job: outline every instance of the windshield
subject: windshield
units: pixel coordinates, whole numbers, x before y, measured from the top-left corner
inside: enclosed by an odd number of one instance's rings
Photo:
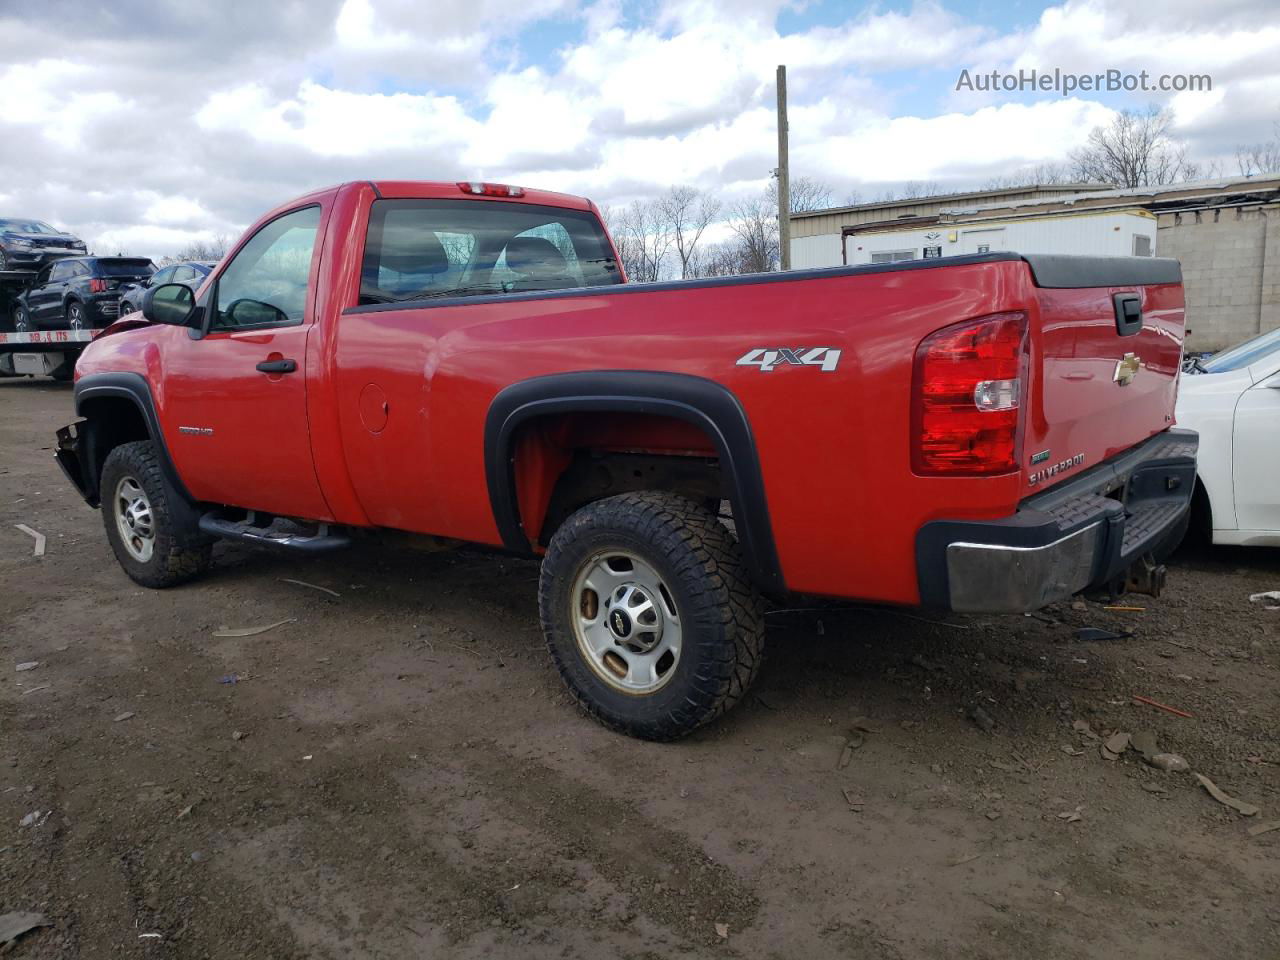
[[[61,232],[44,222],[32,220],[0,219],[0,230],[18,233],[56,235]]]
[[[366,304],[446,297],[522,293],[617,284],[622,278],[598,218],[588,211],[499,201],[386,199],[373,203],[363,265],[360,302]]]
[[[1205,373],[1218,373],[1234,371],[1253,364],[1280,349],[1280,327],[1247,341],[1201,362],[1198,367]]]
[[[150,260],[138,259],[104,259],[98,261],[98,275],[116,277],[141,277],[150,276],[154,271],[154,267]]]

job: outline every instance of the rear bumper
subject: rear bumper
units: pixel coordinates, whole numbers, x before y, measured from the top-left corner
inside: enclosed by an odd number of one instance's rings
[[[95,327],[105,327],[119,317],[120,294],[113,291],[108,293],[90,295],[85,301],[85,307],[89,314],[90,319]]]
[[[1116,583],[1141,558],[1164,546],[1177,532],[1191,501],[1195,481],[1198,434],[1184,430],[1169,430],[1022,503],[1014,515],[994,521],[935,521],[921,527],[916,540],[917,571],[923,604],[963,612],[1030,612],[1085,590],[1103,588]]]

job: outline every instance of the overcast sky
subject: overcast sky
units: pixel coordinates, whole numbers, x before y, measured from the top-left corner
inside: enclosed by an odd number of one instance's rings
[[[261,212],[316,186],[363,178],[489,179],[578,193],[616,205],[681,182],[718,190],[728,198],[764,189],[775,161],[774,68],[789,64],[793,176],[807,174],[831,183],[838,201],[855,189],[868,196],[909,180],[930,180],[955,190],[1037,163],[1059,159],[1116,109],[1156,102],[1170,106],[1195,158],[1219,158],[1230,175],[1236,145],[1270,139],[1280,110],[1280,9],[1274,0],[1070,0],[1060,5],[979,1],[859,4],[827,0],[675,0],[651,2],[548,0],[0,0],[0,214],[44,218],[84,236],[101,252],[171,253],[193,237],[237,233]],[[1212,92],[1163,95],[956,93],[959,72],[1021,67],[1090,73],[1104,69],[1213,75]]]

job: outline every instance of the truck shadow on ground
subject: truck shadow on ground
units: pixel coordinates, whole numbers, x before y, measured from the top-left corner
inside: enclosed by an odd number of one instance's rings
[[[962,721],[988,733],[997,726],[1009,732],[1024,731],[1090,711],[1090,701],[1127,696],[1132,659],[1149,657],[1181,613],[1176,608],[1159,617],[1162,601],[1140,598],[1143,613],[1105,611],[1102,604],[1063,604],[1029,616],[971,616],[810,600],[771,606],[767,613],[767,659],[755,686],[740,709],[714,726],[723,736],[767,721],[768,715],[878,717],[905,724]],[[213,580],[235,592],[251,581],[271,581],[273,593],[298,594],[283,578],[312,582],[341,592],[344,599],[325,614],[354,626],[370,624],[429,644],[440,639],[502,665],[523,665],[553,684],[557,683],[543,648],[537,616],[537,561],[468,549],[437,554],[359,543],[347,552],[320,558],[302,558],[233,545],[219,545]],[[1245,559],[1212,551],[1178,560],[1198,568],[1231,568]],[[1113,640],[1080,641],[1077,630],[1095,626],[1118,634]],[[1267,572],[1276,561],[1247,554]]]

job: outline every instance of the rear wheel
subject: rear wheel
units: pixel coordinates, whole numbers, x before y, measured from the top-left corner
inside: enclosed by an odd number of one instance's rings
[[[118,561],[130,577],[143,586],[161,588],[180,584],[204,572],[211,562],[211,540],[199,532],[196,514],[166,479],[153,443],[149,441],[137,441],[116,446],[107,456],[100,479],[101,505],[106,534]]]
[[[21,305],[16,305],[13,310],[13,323],[14,331],[20,333],[28,333],[32,332],[34,328],[27,308]]]
[[[611,729],[644,739],[669,740],[681,737],[726,712],[743,697],[758,672],[763,652],[763,603],[746,575],[737,542],[713,514],[690,500],[664,492],[623,494],[588,505],[571,516],[552,538],[541,570],[540,611],[544,633],[555,664],[571,693],[585,710]]]
[[[134,311],[133,305],[128,300],[122,300],[120,303],[118,316],[122,317]]]
[[[87,326],[85,316],[85,311],[83,305],[76,301],[73,301],[68,304],[66,311],[66,319],[69,330],[84,330]]]

